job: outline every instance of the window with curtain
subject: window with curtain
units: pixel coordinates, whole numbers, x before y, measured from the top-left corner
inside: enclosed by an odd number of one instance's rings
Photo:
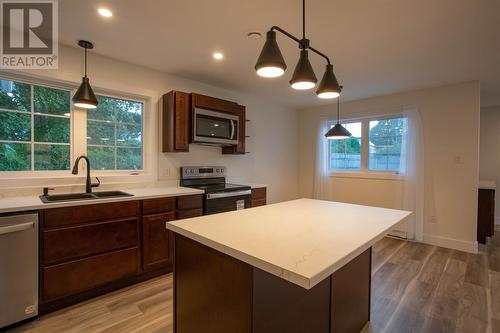
[[[143,103],[129,100],[99,95],[97,98],[99,102],[97,109],[87,111],[87,149],[92,168],[102,170],[143,170]]]
[[[70,164],[71,137],[70,132],[70,90],[34,85],[10,80],[0,80],[0,171],[31,171],[54,170],[69,170]]]
[[[398,172],[400,169],[401,160],[404,153],[403,146],[403,142],[407,129],[406,118],[402,117],[398,118],[395,118],[379,120],[373,120],[369,121],[369,139],[368,170]]]
[[[328,140],[329,147],[328,152],[328,165],[330,172],[339,172],[346,171],[358,172],[369,171],[378,172],[399,173],[401,162],[405,155],[404,142],[407,131],[407,119],[403,116],[396,116],[394,117],[380,117],[368,118],[355,122],[348,122],[341,124],[353,134],[351,138],[340,140]]]
[[[329,170],[360,170],[361,166],[361,136],[362,122],[355,122],[353,123],[348,123],[342,124],[353,136],[344,140],[329,140]]]

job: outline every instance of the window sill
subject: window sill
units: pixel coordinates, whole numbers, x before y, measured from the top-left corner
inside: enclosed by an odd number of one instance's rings
[[[383,172],[361,171],[332,171],[329,173],[329,177],[340,178],[350,178],[367,179],[390,180],[404,180],[404,176],[398,174],[393,172]]]

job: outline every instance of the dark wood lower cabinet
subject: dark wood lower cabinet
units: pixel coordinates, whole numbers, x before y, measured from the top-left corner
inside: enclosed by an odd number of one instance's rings
[[[106,252],[125,248],[138,246],[138,231],[136,218],[131,219],[91,223],[85,225],[65,227],[45,230],[42,233],[44,247],[43,256],[43,265],[50,265],[95,255]]]
[[[145,271],[164,267],[168,267],[171,269],[173,258],[172,259],[173,249],[173,234],[165,228],[165,223],[175,220],[175,212],[147,216],[143,217],[142,228],[143,226],[143,270]]]
[[[132,248],[110,252],[103,254],[56,265],[43,267],[43,299],[47,301],[63,297],[72,294],[77,293],[136,274],[138,270],[138,259],[139,255],[137,246]]]
[[[44,314],[129,285],[172,271],[174,252],[174,235],[165,228],[165,223],[176,219],[200,216],[203,212],[202,194],[177,197],[169,197],[121,202],[48,209],[41,211],[40,236],[40,296],[39,313]]]
[[[174,332],[179,333],[203,332],[208,333],[259,333],[278,332],[297,333],[312,332],[316,333],[359,332],[370,319],[371,248],[365,251],[311,289],[308,290],[180,235],[175,234],[174,287]]]
[[[495,223],[495,189],[479,189],[478,194],[478,206],[477,229],[477,239],[480,244],[485,244],[487,237],[491,237],[494,235]]]
[[[252,189],[251,200],[251,206],[254,207],[262,206],[267,204],[267,190],[264,186],[260,188],[254,188]]]

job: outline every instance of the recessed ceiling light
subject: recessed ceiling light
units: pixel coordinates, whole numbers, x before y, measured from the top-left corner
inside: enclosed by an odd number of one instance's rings
[[[247,33],[247,37],[252,40],[258,40],[262,38],[262,34],[260,32],[256,31],[252,31]]]
[[[221,60],[225,57],[224,56],[221,52],[214,52],[213,54],[213,58],[217,60]]]
[[[106,18],[112,17],[113,14],[112,13],[109,9],[103,8],[99,8],[98,11],[99,15],[103,16],[104,17],[108,17]]]

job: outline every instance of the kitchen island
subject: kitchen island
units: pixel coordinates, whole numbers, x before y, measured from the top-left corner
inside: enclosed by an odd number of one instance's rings
[[[200,332],[210,333],[239,332],[359,332],[370,318],[371,246],[383,237],[396,224],[408,216],[411,212],[309,199],[299,199],[277,204],[166,223],[166,228],[175,233],[174,282],[174,329],[175,333]]]

